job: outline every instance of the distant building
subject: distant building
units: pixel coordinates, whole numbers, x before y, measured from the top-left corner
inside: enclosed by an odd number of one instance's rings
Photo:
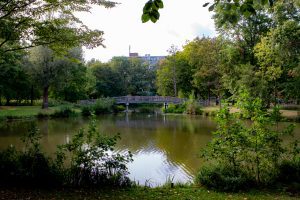
[[[146,56],[140,56],[140,58],[149,63],[149,66],[153,66],[157,65],[159,61],[165,58],[167,56],[152,56],[149,54],[144,55]]]
[[[129,49],[129,57],[134,58],[139,58],[146,62],[149,66],[149,68],[153,69],[158,64],[160,60],[164,59],[167,56],[152,56],[149,54],[144,55],[146,56],[139,56],[139,54],[137,53],[131,53],[130,51],[130,47]]]
[[[139,56],[138,53],[129,53],[129,57],[138,57]]]

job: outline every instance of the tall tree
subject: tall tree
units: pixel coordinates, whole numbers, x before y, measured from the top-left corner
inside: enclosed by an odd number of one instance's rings
[[[51,45],[53,49],[60,49],[68,47],[74,47],[82,45],[91,48],[101,45],[103,40],[102,38],[103,32],[98,30],[91,30],[80,21],[74,14],[76,12],[89,12],[93,5],[100,5],[109,8],[114,7],[116,3],[104,0],[83,0],[79,1],[59,0],[1,0],[0,3],[0,28],[0,54],[3,54],[7,52],[42,45]]]
[[[220,58],[222,46],[222,38],[208,38],[205,37],[201,38],[197,38],[192,41],[185,46],[183,51],[187,56],[190,65],[191,65],[194,72],[193,75],[193,83],[198,92],[202,98],[206,98],[210,99],[210,98],[214,92],[216,96],[220,96],[219,91],[221,86],[220,79],[221,74],[220,73]]]
[[[269,84],[269,90],[273,91],[274,101],[272,102],[276,103],[279,95],[289,98],[300,100],[300,73],[299,75],[300,67],[300,56],[300,27],[299,22],[291,20],[287,20],[276,27],[277,28],[272,29],[266,37],[262,38],[261,42],[257,44],[255,50],[255,54],[258,60],[260,65],[259,74],[263,78],[267,80]]]
[[[192,73],[191,65],[189,65],[188,61],[184,54],[180,51],[176,51],[176,52],[170,55],[160,62],[157,72],[157,78],[156,82],[158,90],[158,93],[164,96],[181,96],[188,97],[191,91],[195,89],[192,85],[192,77],[193,71]]]
[[[72,74],[77,62],[80,62],[81,55],[76,54],[75,52],[71,50],[64,56],[58,56],[48,47],[44,46],[40,46],[34,48],[30,50],[30,57],[31,67],[32,73],[36,81],[41,87],[43,95],[43,99],[42,108],[48,108],[48,103],[49,91],[50,87],[56,88],[60,88],[67,87],[66,84],[70,84],[70,82],[67,82],[68,80],[73,74]],[[60,91],[55,91],[58,92]]]

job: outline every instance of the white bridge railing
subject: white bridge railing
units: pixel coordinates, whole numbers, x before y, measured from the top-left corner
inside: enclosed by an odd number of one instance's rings
[[[148,103],[167,103],[180,104],[186,101],[187,99],[180,98],[174,97],[153,96],[121,96],[119,97],[111,97],[111,98],[115,99],[115,103],[118,104],[131,104]],[[91,99],[87,100],[82,100],[78,102],[81,104],[92,104],[96,102],[98,100],[96,99]]]
[[[171,97],[155,96],[121,96],[119,97],[113,97],[115,100],[117,104],[136,103],[171,103],[178,104],[183,103],[186,99],[179,98],[175,97]]]
[[[130,104],[149,103],[156,103],[167,104],[171,103],[175,104],[179,104],[183,103],[189,99],[183,98],[172,97],[166,96],[167,97],[161,96],[120,96],[118,97],[110,97],[114,99],[115,99],[115,103],[118,104]],[[203,106],[215,105],[216,98],[212,98],[209,100],[198,100],[198,104],[199,103]],[[81,104],[85,104],[85,105],[89,104],[93,104],[98,100],[96,99],[90,99],[86,100],[82,100],[78,102]]]

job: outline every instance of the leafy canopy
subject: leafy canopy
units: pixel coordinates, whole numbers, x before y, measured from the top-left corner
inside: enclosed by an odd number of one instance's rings
[[[96,47],[102,45],[103,40],[102,36],[104,32],[97,30],[91,30],[86,26],[75,16],[74,12],[89,12],[93,5],[99,5],[108,8],[114,7],[117,3],[104,0],[73,0],[75,1],[64,0],[0,0],[0,54],[10,51],[13,51],[43,45],[52,45],[52,48],[60,49],[68,47],[73,47],[83,45],[89,48]]]
[[[222,4],[225,5],[226,10],[227,14],[227,19],[229,22],[236,23],[237,21],[237,16],[240,15],[248,16],[256,14],[256,10],[255,6],[257,5],[266,6],[273,6],[275,0],[215,0],[212,2],[208,2],[203,4],[203,8],[208,6],[208,10],[210,11],[214,11],[218,5]],[[145,3],[144,9],[143,7],[142,22],[144,23],[150,20],[154,23],[160,18],[159,9],[163,9],[164,5],[162,0],[150,0]]]

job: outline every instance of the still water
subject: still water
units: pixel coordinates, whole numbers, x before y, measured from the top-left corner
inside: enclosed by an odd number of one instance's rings
[[[133,154],[134,161],[128,165],[131,179],[143,184],[146,183],[155,186],[162,184],[170,177],[175,182],[186,182],[192,180],[197,171],[201,165],[202,161],[200,157],[201,149],[204,148],[211,138],[211,132],[215,130],[216,125],[210,118],[201,116],[173,115],[123,115],[107,115],[96,118],[100,131],[106,134],[113,135],[120,133],[121,137],[117,145],[117,152],[124,152],[130,150]],[[70,119],[32,120],[25,121],[23,120],[0,123],[0,150],[4,149],[10,145],[13,145],[22,150],[22,143],[20,138],[29,128],[32,123],[36,123],[43,136],[41,142],[44,151],[51,155],[56,149],[56,145],[68,142],[73,135],[81,128],[87,128],[89,120],[84,118],[74,118]],[[297,124],[295,132],[300,139],[300,124]]]

